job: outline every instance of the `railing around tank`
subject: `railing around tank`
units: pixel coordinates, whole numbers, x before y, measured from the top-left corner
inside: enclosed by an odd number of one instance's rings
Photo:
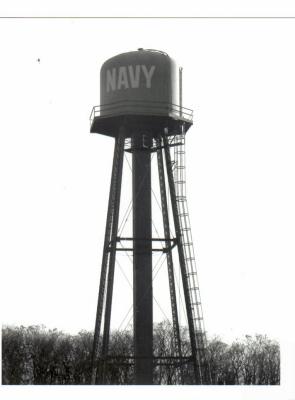
[[[102,105],[94,106],[91,112],[90,117],[90,124],[92,125],[94,118],[100,116],[109,117],[127,114],[146,115],[164,116],[168,116],[180,118],[187,121],[192,122],[193,118],[193,110],[171,103],[162,102],[146,101],[131,101],[125,100]]]

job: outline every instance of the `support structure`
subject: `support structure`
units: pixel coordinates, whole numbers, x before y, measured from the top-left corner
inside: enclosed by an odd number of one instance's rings
[[[170,141],[166,131],[155,138],[136,132],[131,137],[131,145],[129,149],[125,148],[127,128],[123,124],[116,138],[104,244],[92,359],[92,374],[91,383],[107,383],[107,366],[114,363],[114,357],[110,357],[108,353],[116,254],[118,242],[127,240],[132,242],[132,247],[123,249],[133,253],[133,315],[134,337],[134,355],[122,359],[123,365],[134,365],[134,384],[153,384],[154,365],[164,365],[162,361],[153,356],[153,277],[152,252],[163,251],[166,255],[173,330],[173,356],[166,358],[167,362],[175,366],[175,381],[184,385],[183,363],[192,363],[194,377],[193,381],[197,384],[210,383],[206,353],[205,332],[201,324],[202,316],[195,278],[196,274],[192,262],[194,256],[190,247],[192,243],[186,237],[190,229],[187,222],[187,212],[183,212],[184,192],[178,188],[180,178],[176,179],[171,156],[171,147],[177,148],[182,145],[181,129],[175,139]],[[132,155],[132,191],[133,213],[133,237],[118,237],[118,227],[121,191],[124,151],[130,151]],[[182,357],[181,341],[174,273],[173,250],[177,246],[191,349],[191,357]],[[156,151],[163,225],[164,238],[152,238],[151,165],[151,155]],[[170,196],[175,234],[172,238],[168,210],[168,195]],[[165,242],[165,247],[159,249],[152,244]],[[103,333],[101,339],[100,336],[103,320]]]

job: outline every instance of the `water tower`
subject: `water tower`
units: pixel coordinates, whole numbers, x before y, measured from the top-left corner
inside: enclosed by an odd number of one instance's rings
[[[210,383],[210,373],[206,355],[206,340],[194,252],[185,191],[185,135],[192,124],[192,111],[182,106],[182,70],[177,68],[175,63],[165,52],[147,49],[139,49],[135,51],[120,54],[108,60],[102,65],[100,75],[100,105],[93,108],[91,115],[91,132],[106,135],[114,139],[114,152],[99,289],[92,359],[92,384],[105,383],[104,376],[105,367],[110,361],[108,354],[116,256],[117,252],[123,249],[118,245],[124,241],[129,244],[124,250],[130,253],[133,261],[133,315],[134,353],[131,358],[134,364],[134,384],[153,384],[153,369],[158,361],[153,354],[153,252],[162,251],[166,256],[172,319],[174,347],[174,355],[165,361],[172,363],[178,372],[178,383],[184,383],[182,369],[183,363],[192,363],[195,384]],[[118,231],[124,151],[132,154],[132,182],[133,232],[132,237],[120,237]],[[189,357],[182,357],[178,303],[175,284],[175,256],[180,271],[191,350]],[[156,153],[161,205],[163,237],[152,237],[152,189],[151,156]],[[171,211],[169,214],[168,205],[171,201]]]

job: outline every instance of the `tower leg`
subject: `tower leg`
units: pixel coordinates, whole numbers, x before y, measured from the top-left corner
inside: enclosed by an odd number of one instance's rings
[[[104,324],[104,328],[102,346],[102,352],[101,356],[103,361],[102,383],[105,383],[106,358],[108,354],[109,340],[110,328],[111,314],[112,304],[113,290],[115,267],[116,252],[119,216],[120,203],[121,191],[122,175],[124,152],[124,145],[125,141],[124,132],[124,128],[120,128],[120,135],[118,139],[118,165],[117,163],[118,171],[116,176],[115,187],[115,193],[113,214],[112,229],[110,245],[109,267],[108,272],[107,292],[106,297],[106,302]]]
[[[135,239],[133,243],[133,277],[134,297],[133,301],[134,307],[134,344],[135,366],[135,384],[153,384],[153,305],[152,282],[152,245],[151,200],[151,155],[149,149],[143,149],[144,135],[135,135],[132,140],[133,151],[132,156],[133,184],[133,236]]]
[[[91,384],[96,384],[97,369],[99,346],[99,340],[101,328],[101,323],[104,304],[106,280],[108,271],[109,257],[109,251],[108,251],[111,240],[113,224],[114,211],[117,194],[116,195],[117,189],[118,175],[122,173],[121,159],[124,149],[124,139],[122,134],[120,137],[116,139],[114,151],[112,173],[109,197],[108,209],[106,223],[105,235],[103,251],[102,263],[100,281],[98,300],[93,344],[92,357]]]
[[[167,255],[167,259],[168,275],[170,294],[172,315],[173,327],[175,354],[181,361],[182,354],[180,336],[180,331],[179,326],[177,305],[176,296],[174,273],[173,262],[171,250],[168,250]],[[170,236],[170,231],[168,211],[165,179],[163,157],[161,145],[162,145],[160,137],[157,141],[157,155],[158,165],[159,179],[161,199],[164,233],[166,241],[165,243],[167,250],[171,244],[169,240]],[[180,362],[180,381],[183,385],[183,368]]]

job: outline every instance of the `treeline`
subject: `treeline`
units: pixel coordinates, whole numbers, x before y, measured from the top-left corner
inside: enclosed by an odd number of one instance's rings
[[[2,384],[8,385],[31,384],[39,385],[64,384],[89,384],[91,373],[91,355],[93,336],[92,332],[82,331],[76,335],[69,335],[57,330],[47,330],[44,326],[14,327],[4,326],[2,330]],[[262,335],[246,336],[242,340],[227,344],[217,337],[209,340],[208,347],[212,384],[219,385],[275,385],[280,383],[280,351],[278,343]],[[125,357],[132,357],[133,346],[132,331],[116,331],[111,334],[109,350],[109,354],[113,357],[108,364],[106,372],[106,384],[133,384],[133,363]],[[154,326],[154,355],[163,359],[173,355],[173,336],[170,324],[164,322]],[[154,369],[154,384],[179,384],[179,368],[163,362],[156,365]],[[192,369],[190,362],[182,365],[185,384],[193,384]],[[182,356],[189,356],[190,348],[187,330],[183,328],[182,335]]]

